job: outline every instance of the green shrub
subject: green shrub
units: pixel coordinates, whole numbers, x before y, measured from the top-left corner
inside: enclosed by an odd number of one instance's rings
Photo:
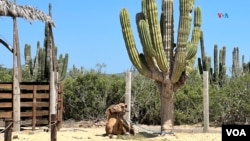
[[[203,110],[202,103],[203,97],[202,84],[202,80],[199,78],[198,73],[197,71],[193,71],[187,81],[185,86],[184,86],[175,93],[174,110],[174,115],[175,123],[176,125],[185,124],[192,124],[197,123],[202,121],[203,115]]]

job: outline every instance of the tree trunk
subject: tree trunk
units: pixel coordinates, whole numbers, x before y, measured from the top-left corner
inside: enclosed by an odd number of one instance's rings
[[[173,126],[174,114],[173,99],[174,93],[173,89],[173,85],[170,81],[166,83],[158,82],[157,84],[160,92],[161,108],[161,132],[162,134],[171,133],[173,132]]]

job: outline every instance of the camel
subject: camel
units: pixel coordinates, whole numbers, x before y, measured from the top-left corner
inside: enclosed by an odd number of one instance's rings
[[[105,127],[106,135],[108,135],[111,139],[113,135],[126,135],[130,134],[135,135],[135,132],[132,125],[127,123],[127,122],[124,118],[125,113],[128,112],[127,109],[127,105],[123,103],[119,103],[119,104],[112,105],[108,107],[105,113],[106,113],[107,117],[107,122]]]

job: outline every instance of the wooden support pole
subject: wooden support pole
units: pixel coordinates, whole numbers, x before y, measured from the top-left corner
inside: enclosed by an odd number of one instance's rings
[[[58,80],[57,75],[58,77],[57,67],[57,63],[55,50],[54,37],[53,39],[52,25],[49,24],[50,38],[49,37],[50,43],[50,117],[51,141],[57,141],[57,103],[58,85]]]
[[[20,114],[20,88],[19,77],[17,65],[17,59],[16,55],[17,51],[16,47],[15,40],[13,41],[14,46],[13,49],[14,47],[13,58],[13,89],[12,87],[13,93],[13,122],[14,122],[13,125],[13,130],[16,131],[20,131],[20,119],[21,121]],[[15,31],[14,33],[14,38],[15,36]]]
[[[130,122],[131,108],[131,72],[127,72],[126,75],[126,80],[125,78],[126,82],[125,95],[125,104],[127,105],[127,109],[128,111],[125,115],[125,120],[128,122]]]
[[[208,79],[209,75],[208,77],[208,71],[203,71],[203,109],[204,119],[203,117],[204,123],[203,132],[208,132],[209,128],[209,100],[208,87],[209,89]]]
[[[19,45],[19,38],[18,36],[17,21],[15,16],[13,19],[13,50],[14,48],[13,55],[13,74],[14,72],[13,79],[13,121],[14,119],[13,130],[16,131],[20,131],[20,124],[21,116],[20,118],[21,113],[20,100],[20,82],[22,77],[21,70],[20,50]],[[14,0],[14,5],[16,2],[16,0]]]
[[[36,106],[37,102],[36,101],[37,89],[37,85],[33,85],[33,98],[32,113],[32,131],[34,131],[36,126]]]
[[[51,115],[51,132],[50,141],[57,141],[57,118],[56,114],[52,114],[54,115]]]
[[[12,128],[13,124],[12,126],[12,120],[10,119],[6,119],[5,122],[5,128],[4,137],[4,141],[11,141],[12,139]]]
[[[58,131],[62,128],[63,116],[64,109],[63,106],[63,92],[62,83],[58,83],[60,84],[57,86],[59,86],[58,93],[58,105],[57,103],[58,107],[57,111],[58,109],[57,114],[58,114],[57,117],[57,123],[58,121],[57,126]]]

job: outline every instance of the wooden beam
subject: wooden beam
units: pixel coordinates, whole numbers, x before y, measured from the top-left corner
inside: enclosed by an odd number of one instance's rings
[[[1,112],[0,117],[1,118],[12,118],[12,112]]]
[[[0,89],[8,89],[12,90],[12,84],[0,84]]]
[[[37,92],[36,98],[39,99],[49,99],[49,93],[44,94],[38,93]],[[33,94],[27,93],[29,94],[21,94],[21,98],[24,99],[24,98],[27,99],[32,99],[33,98]]]
[[[23,90],[33,90],[34,86],[32,85],[20,85],[20,89]],[[49,85],[35,85],[37,86],[37,90],[48,90],[49,92]]]
[[[0,93],[0,99],[12,99],[12,93]]]
[[[12,106],[12,102],[1,102],[0,104],[0,108],[11,108]],[[2,115],[2,112],[1,113]]]
[[[48,110],[45,110],[41,111],[37,111],[36,115],[37,117],[40,116],[49,116],[49,111]],[[21,117],[32,117],[32,112],[21,112]]]
[[[12,94],[10,93],[0,93],[0,99],[12,99]],[[37,97],[35,98],[40,99],[38,98],[43,99],[49,99],[49,93],[37,93]],[[24,93],[26,94],[21,94],[20,98],[21,97],[23,99],[32,99],[33,98],[33,94],[27,93],[28,94]]]
[[[49,107],[49,102],[38,102],[34,103],[34,101],[32,102],[21,102],[21,107],[34,107],[35,104],[35,107]]]

